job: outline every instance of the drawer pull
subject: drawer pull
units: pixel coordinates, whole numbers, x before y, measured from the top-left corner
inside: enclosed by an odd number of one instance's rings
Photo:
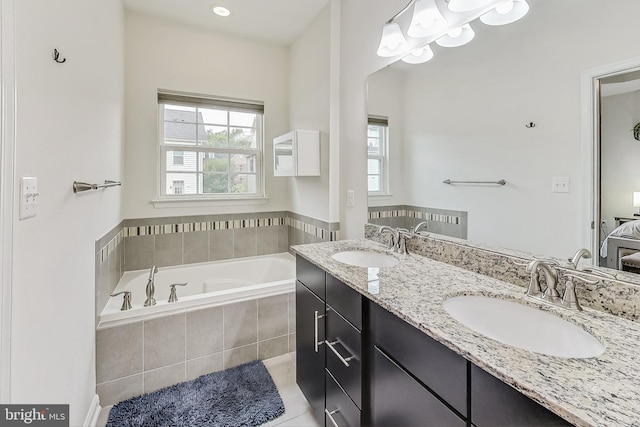
[[[338,343],[340,341],[337,340],[332,342],[325,341],[325,342],[330,350],[334,353],[345,366],[348,367],[350,366],[349,361],[353,360],[356,357],[352,355],[346,358],[343,357],[334,347],[334,345]]]
[[[314,311],[314,346],[316,354],[319,350],[319,346],[324,342],[320,341],[319,343],[319,331],[318,320],[324,318],[324,315],[318,315],[319,311],[315,310],[317,311]]]
[[[340,427],[336,422],[333,417],[332,415],[340,411],[337,409],[330,412],[329,410],[325,408],[325,413],[329,418],[334,427]]]

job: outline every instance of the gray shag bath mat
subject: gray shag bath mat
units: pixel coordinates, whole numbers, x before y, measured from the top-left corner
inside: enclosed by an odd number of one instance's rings
[[[117,404],[111,409],[106,427],[132,427],[136,426],[161,427],[196,427],[205,426],[226,427],[257,426],[284,414],[284,405],[271,377],[261,361],[256,361],[215,373],[204,375],[196,379],[123,401]]]

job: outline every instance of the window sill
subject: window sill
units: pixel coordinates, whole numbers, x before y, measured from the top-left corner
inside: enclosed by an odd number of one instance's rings
[[[244,198],[223,199],[209,198],[179,198],[155,199],[150,202],[158,209],[164,208],[187,207],[199,207],[222,206],[258,205],[267,203],[269,199],[266,197],[248,197]]]
[[[393,194],[389,193],[384,193],[386,194],[368,194],[368,198],[371,199],[378,200],[382,200],[389,199],[393,197]]]

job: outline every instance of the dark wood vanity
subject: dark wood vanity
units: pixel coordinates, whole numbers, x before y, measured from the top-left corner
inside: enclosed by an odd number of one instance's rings
[[[382,426],[389,427],[454,427],[571,426],[567,422],[398,317],[299,255],[297,261],[296,306],[296,340],[297,382],[310,404],[319,423],[328,427]]]

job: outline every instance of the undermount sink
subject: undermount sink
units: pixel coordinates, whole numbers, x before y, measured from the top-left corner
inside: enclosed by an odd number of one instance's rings
[[[391,267],[398,264],[398,260],[392,256],[377,252],[361,250],[351,250],[335,253],[331,258],[343,263],[355,266],[369,268],[376,268]]]
[[[474,331],[505,344],[536,353],[567,358],[585,358],[596,357],[602,354],[606,348],[601,342],[583,329],[554,315],[519,303],[496,298],[481,296],[460,296],[447,299],[443,304],[445,310],[454,318]]]

